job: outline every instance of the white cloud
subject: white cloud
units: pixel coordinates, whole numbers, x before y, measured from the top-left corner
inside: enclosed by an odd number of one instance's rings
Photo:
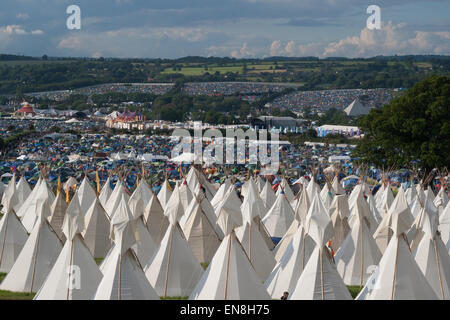
[[[391,21],[383,26],[381,30],[370,30],[366,28],[362,29],[359,36],[349,36],[334,42],[322,43],[296,44],[293,40],[286,43],[276,39],[270,46],[270,55],[297,56],[307,56],[311,55],[320,57],[341,56],[353,58],[356,57],[369,57],[379,55],[385,55],[428,54],[446,54],[450,53],[450,32],[432,32],[411,30],[405,23],[393,24]]]
[[[21,20],[28,20],[29,18],[29,14],[27,13],[19,13],[16,15],[16,19],[17,18]]]

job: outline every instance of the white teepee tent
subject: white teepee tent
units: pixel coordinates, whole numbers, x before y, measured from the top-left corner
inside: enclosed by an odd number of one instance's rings
[[[0,272],[8,273],[11,269],[26,241],[28,237],[27,232],[16,215],[13,208],[15,195],[15,189],[14,178],[12,178],[4,194],[8,198],[5,202],[3,209],[5,213],[0,221]]]
[[[350,231],[350,227],[348,221],[350,214],[348,203],[346,195],[336,195],[333,200],[329,208],[329,213],[333,224],[334,234],[333,238],[331,240],[331,245],[334,251],[337,251],[340,247],[342,243],[347,236]]]
[[[281,239],[284,235],[291,225],[294,219],[295,214],[292,208],[284,194],[282,191],[277,197],[276,201],[273,205],[269,210],[266,215],[262,220],[267,230],[272,237]]]
[[[84,217],[84,223],[85,227],[82,233],[83,238],[85,243],[89,249],[94,258],[104,258],[110,249],[111,248],[110,229],[111,227],[109,218],[106,212],[101,204],[99,199],[95,199],[91,206]]]
[[[407,241],[405,233],[409,228],[411,218],[408,205],[401,187],[398,193],[402,193],[401,197],[397,200],[398,195],[392,206],[393,210],[389,210],[390,219],[389,227],[392,231],[392,236],[379,264],[378,268],[372,277],[368,280],[366,285],[356,299],[359,300],[422,300],[437,299],[436,295],[411,254]],[[408,210],[405,209],[405,204]]]
[[[266,182],[261,192],[260,193],[260,197],[264,203],[264,206],[267,208],[271,208],[275,202],[277,198],[276,194],[275,194],[269,181],[267,179]]]
[[[32,231],[10,271],[0,285],[0,290],[5,290],[17,292],[34,292],[39,289],[50,271],[62,248],[62,245],[58,237],[51,227],[47,219],[50,214],[50,207],[47,199],[40,199],[37,204],[37,213],[38,219]]]
[[[438,213],[426,210],[423,218],[422,229],[423,235],[415,253],[415,260],[439,299],[446,300],[450,300],[450,256],[438,232]]]
[[[83,217],[87,212],[96,198],[96,194],[94,190],[90,184],[87,177],[85,176],[80,186],[77,191],[78,198],[80,205],[81,210]]]
[[[111,220],[111,235],[114,241],[114,245],[105,259],[101,267],[103,277],[94,296],[94,300],[158,300],[159,298],[156,292],[148,281],[134,251],[130,248],[135,244],[137,230],[125,196],[123,195]]]
[[[236,237],[233,230],[225,237],[210,264],[188,299],[193,300],[268,300],[270,298],[260,279],[253,268],[242,246]]]
[[[358,285],[362,287],[365,285],[370,275],[368,272],[373,265],[378,265],[382,255],[376,243],[371,234],[369,226],[370,223],[361,211],[360,206],[356,204],[352,210],[355,218],[352,227],[351,231],[347,236],[336,253],[334,257],[337,269],[343,280],[346,285]]]
[[[331,220],[322,202],[316,193],[316,195],[311,204],[306,221],[306,232],[316,244],[316,246],[299,278],[292,293],[289,297],[290,300],[352,300],[351,295],[344,283],[331,259],[332,258],[326,246],[327,241],[333,237],[333,228]]]
[[[163,209],[165,209],[166,206],[170,198],[171,198],[172,192],[170,185],[167,179],[166,178],[157,196],[160,203]]]
[[[449,253],[450,253],[450,202],[449,202],[439,218],[439,224],[438,228],[441,234],[442,241],[444,242]]]
[[[78,201],[78,197],[74,197],[68,207],[63,226],[63,231],[67,240],[58,258],[42,286],[39,290],[34,298],[36,300],[87,300],[91,298],[95,292],[102,278],[102,274],[99,269],[83,239],[81,233],[84,228],[84,219],[81,207]]]
[[[15,212],[19,212],[20,208],[25,202],[28,197],[31,193],[31,189],[24,176],[22,176],[16,186],[17,193],[18,199],[18,203],[14,208]]]
[[[51,206],[51,216],[49,217],[49,221],[51,226],[58,236],[62,241],[64,243],[66,239],[65,236],[62,231],[63,223],[65,215],[66,215],[67,205],[66,201],[62,194],[62,192],[59,192],[56,196],[56,197]]]
[[[159,245],[166,232],[169,225],[169,220],[164,214],[164,210],[157,196],[153,192],[153,194],[147,205],[144,210],[144,217],[146,224],[151,236],[154,241],[156,246]]]
[[[109,176],[101,190],[99,195],[98,198],[102,206],[105,207],[108,202],[109,198],[111,195],[113,191],[113,190],[111,187],[111,181]]]

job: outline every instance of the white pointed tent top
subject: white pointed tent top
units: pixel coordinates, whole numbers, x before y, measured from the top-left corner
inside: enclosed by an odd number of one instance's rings
[[[64,189],[66,189],[68,185],[70,189],[72,186],[73,188],[73,186],[78,184],[77,180],[75,178],[71,177],[69,177],[69,178],[64,185]]]
[[[77,198],[78,196],[78,190],[67,208],[64,218],[62,230],[64,234],[68,240],[73,240],[77,234],[81,234],[84,229],[84,221],[83,216],[81,211],[81,207]]]
[[[267,180],[266,179],[266,183],[263,188],[263,189],[260,194],[261,199],[262,199],[265,204],[266,207],[271,207],[274,203],[276,200],[276,194],[275,194],[269,181]]]
[[[1,203],[3,206],[2,210],[5,214],[11,212],[19,202],[17,195],[15,179],[15,175],[13,175],[13,176],[10,180],[3,194]]]
[[[217,216],[217,223],[221,229],[225,236],[229,234],[236,228],[242,225],[243,223],[242,215],[240,210],[241,202],[237,196],[234,186],[231,186],[228,192],[225,196],[223,200],[217,207],[215,211]]]
[[[306,222],[306,217],[308,213],[310,205],[310,200],[309,200],[307,192],[302,192],[295,208],[295,219],[303,224]]]
[[[331,219],[326,210],[318,194],[316,194],[310,206],[306,220],[306,231],[309,236],[315,241],[317,245],[321,248],[332,238],[334,234],[333,227]]]
[[[223,199],[231,186],[231,183],[228,177],[222,184],[219,188],[218,190],[211,201],[211,205],[215,208]]]
[[[334,189],[335,194],[340,195],[344,195],[346,194],[345,190],[342,185],[339,181],[337,175],[336,175],[333,180],[332,185],[333,191]]]
[[[426,205],[424,208],[424,216],[422,217],[423,221],[422,226],[422,230],[425,234],[427,236],[431,239],[434,239],[437,234],[439,222],[439,217],[437,213],[431,211],[426,209],[427,207]]]
[[[412,205],[416,199],[417,195],[417,191],[415,186],[411,186],[409,187],[408,187],[405,193],[406,199],[410,206],[412,206]]]
[[[36,212],[35,212],[37,216],[40,221],[40,223],[42,223],[47,220],[48,217],[51,216],[51,209],[49,201],[49,199],[43,198],[39,199],[38,199],[36,203]]]
[[[442,224],[450,224],[450,202],[449,202],[441,214],[440,213],[439,219],[439,223]]]
[[[184,214],[184,209],[183,204],[181,198],[181,194],[179,186],[177,184],[174,189],[170,198],[166,205],[164,212],[168,219],[171,224],[175,225]]]
[[[308,185],[306,189],[307,194],[308,192],[308,198],[311,199],[309,200],[314,199],[316,193],[319,194],[320,190],[320,188],[318,184],[312,179]]]
[[[345,194],[340,194],[342,195],[337,195],[334,197],[329,209],[330,215],[331,216],[333,212],[337,211],[341,219],[347,218],[350,216],[350,212],[347,198]]]
[[[141,180],[139,184],[129,199],[128,204],[133,215],[134,219],[136,219],[143,215],[144,213],[145,206],[149,203],[153,196],[152,192],[145,180]]]
[[[166,206],[171,197],[172,193],[169,182],[168,182],[167,178],[166,178],[157,196],[159,201],[164,210]]]
[[[110,185],[110,178],[108,175],[108,177],[100,192],[99,197],[98,197],[100,201],[103,206],[106,206],[106,204],[113,191],[113,190]]]
[[[85,176],[77,192],[79,202],[81,211],[83,216],[84,216],[94,201],[96,197],[95,191],[94,190],[90,184],[88,180],[87,176]]]
[[[433,202],[436,207],[440,207],[445,208],[449,202],[449,198],[447,194],[447,192],[444,187],[441,187],[438,194]]]
[[[111,237],[114,241],[116,247],[117,246],[122,254],[124,253],[136,243],[136,227],[132,220],[134,219],[129,208],[127,204],[126,198],[122,195],[121,199],[111,221]]]
[[[241,206],[242,216],[243,214],[244,223],[252,224],[254,218],[259,216],[261,218],[265,215],[266,209],[263,202],[260,198],[258,193],[256,189],[256,185],[250,180],[248,187],[246,198],[245,196],[244,201]]]
[[[403,188],[399,188],[398,193],[388,212],[391,216],[392,221],[390,226],[395,235],[398,237],[403,233],[407,231],[411,227],[412,223],[412,215],[410,209],[406,200],[405,194]]]
[[[129,198],[127,194],[126,194],[124,186],[122,181],[117,181],[117,182],[113,191],[107,202],[106,206],[104,208],[110,218],[114,215],[118,205],[122,198],[123,196],[127,201]]]

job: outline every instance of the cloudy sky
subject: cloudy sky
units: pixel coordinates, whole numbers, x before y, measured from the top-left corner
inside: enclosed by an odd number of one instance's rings
[[[0,53],[40,56],[44,54],[52,56],[177,58],[189,55],[231,57],[308,56],[327,57],[331,56],[368,57],[377,55],[432,54],[450,54],[450,0],[408,0],[363,1],[357,0],[70,0],[0,0]],[[67,15],[66,10],[69,5],[78,5],[81,9],[81,30],[68,30],[66,26]],[[365,27],[368,16],[366,12],[368,5],[378,5],[381,9],[381,30],[370,30]]]

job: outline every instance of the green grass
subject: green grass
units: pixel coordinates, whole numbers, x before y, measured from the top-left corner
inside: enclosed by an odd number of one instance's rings
[[[349,290],[351,295],[353,299],[355,299],[357,295],[358,295],[362,288],[359,286],[347,286],[348,290]]]
[[[182,297],[178,296],[176,297],[160,297],[161,300],[188,300],[189,297],[188,296]]]
[[[203,269],[206,270],[208,268],[209,264],[209,262],[203,262],[201,263],[200,263]]]
[[[36,293],[17,292],[13,292],[2,290],[0,290],[0,300],[31,300],[34,298],[35,294]]]
[[[0,272],[0,284],[6,276],[6,273],[4,273]]]
[[[97,265],[99,265],[103,262],[104,258],[94,258],[95,261]]]

